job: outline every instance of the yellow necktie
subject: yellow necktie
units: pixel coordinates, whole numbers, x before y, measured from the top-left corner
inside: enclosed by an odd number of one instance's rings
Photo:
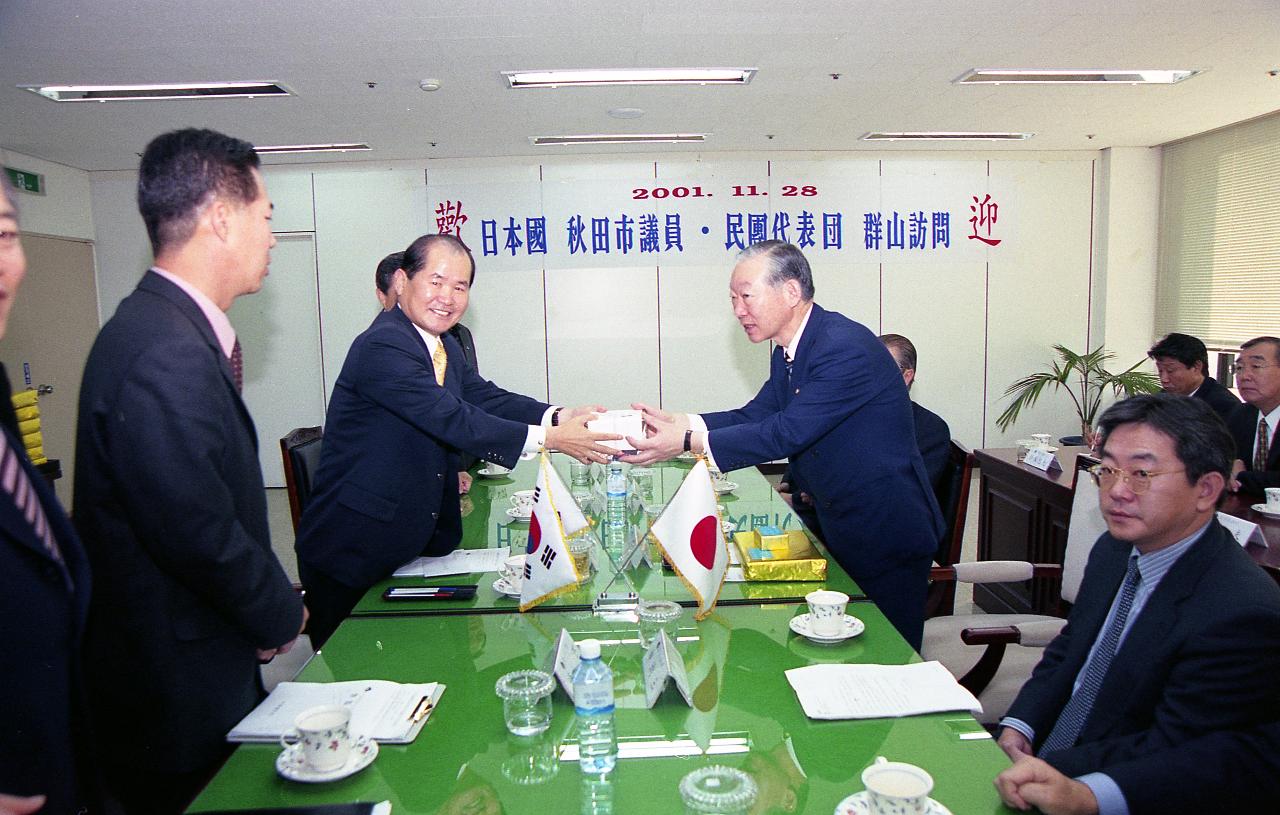
[[[439,341],[433,354],[432,358],[437,384],[443,388],[445,378],[445,373],[447,366],[447,353],[443,345],[443,341]]]

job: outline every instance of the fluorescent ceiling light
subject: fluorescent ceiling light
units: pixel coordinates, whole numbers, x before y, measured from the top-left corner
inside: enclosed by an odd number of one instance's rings
[[[197,98],[260,97],[281,97],[291,95],[289,90],[279,83],[271,82],[215,82],[211,83],[185,83],[118,85],[19,85],[18,87],[58,102],[71,102],[193,99]]]
[[[1200,69],[1174,70],[1154,70],[1138,69],[1134,70],[1062,69],[1040,70],[1002,69],[972,69],[955,81],[956,84],[1173,84],[1202,73]]]
[[[571,86],[630,85],[669,85],[748,84],[756,72],[756,68],[697,68],[693,69],[629,69],[506,71],[502,72],[511,88],[549,88]]]
[[[536,146],[616,144],[679,143],[699,143],[704,142],[707,134],[590,134],[586,135],[575,135],[530,137],[532,144]]]
[[[371,151],[370,145],[362,143],[334,143],[332,144],[310,144],[263,146],[255,146],[255,151],[259,154],[281,154],[304,153],[339,152],[360,151]]]
[[[873,141],[1014,141],[1030,139],[1035,133],[1001,132],[957,132],[937,131],[935,132],[870,132],[863,135],[860,140]]]

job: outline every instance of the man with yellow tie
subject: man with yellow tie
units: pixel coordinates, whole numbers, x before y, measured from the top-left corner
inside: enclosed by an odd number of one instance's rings
[[[453,550],[462,539],[458,489],[459,451],[512,468],[522,452],[548,447],[585,461],[605,462],[614,451],[600,443],[620,437],[587,430],[586,423],[600,407],[561,408],[501,389],[462,363],[462,350],[448,330],[465,314],[475,267],[471,253],[458,237],[444,234],[421,236],[410,245],[393,282],[399,305],[378,315],[368,329],[354,340],[330,399],[314,495],[301,521],[295,549],[311,615],[309,634],[318,648],[371,586],[417,555],[440,556]]]

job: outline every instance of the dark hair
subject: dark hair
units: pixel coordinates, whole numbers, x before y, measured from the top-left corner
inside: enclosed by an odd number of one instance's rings
[[[379,291],[384,295],[388,293],[395,272],[402,266],[405,256],[405,252],[396,252],[388,255],[378,263],[375,273],[375,283]]]
[[[1127,424],[1145,424],[1174,441],[1177,455],[1185,468],[1188,482],[1194,485],[1205,473],[1218,472],[1229,482],[1235,455],[1235,444],[1224,422],[1204,400],[1166,393],[1137,395],[1116,403],[1105,411],[1098,424],[1102,437],[1101,451],[1105,452],[1107,439],[1117,427]]]
[[[408,278],[412,279],[426,264],[431,251],[438,247],[465,254],[470,264],[470,276],[469,285],[474,283],[476,267],[472,253],[461,239],[451,234],[442,233],[424,235],[418,238],[405,250],[400,268],[404,269]]]
[[[915,370],[917,363],[917,352],[913,343],[902,334],[883,334],[879,338],[889,351],[902,370]]]
[[[257,199],[258,188],[252,172],[260,165],[259,157],[250,143],[208,129],[184,129],[163,134],[152,140],[145,149],[140,164],[137,195],[139,210],[145,223],[154,253],[184,244],[192,236],[199,213],[215,196],[222,196],[243,206]]]
[[[1148,357],[1154,360],[1161,358],[1171,358],[1192,369],[1197,362],[1201,363],[1201,373],[1208,377],[1209,367],[1207,349],[1203,342],[1194,336],[1180,333],[1169,333],[1149,349]]]
[[[1242,351],[1249,349],[1256,345],[1267,343],[1272,345],[1273,351],[1273,357],[1276,362],[1280,363],[1280,338],[1269,336],[1262,336],[1249,340],[1241,345]]]
[[[812,300],[816,292],[809,263],[799,248],[791,244],[777,240],[767,240],[753,244],[740,252],[738,256],[739,262],[759,256],[763,256],[768,259],[769,266],[768,285],[776,287],[788,280],[796,280],[800,286],[802,298],[807,301]]]

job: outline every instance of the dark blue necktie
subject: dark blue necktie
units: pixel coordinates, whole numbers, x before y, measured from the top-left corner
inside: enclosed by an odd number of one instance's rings
[[[788,353],[784,349],[784,363],[786,368],[787,382],[788,388],[790,388],[792,378],[793,360]]]
[[[1137,565],[1137,555],[1130,557],[1117,608],[1111,623],[1102,635],[1098,647],[1086,667],[1078,689],[1064,707],[1055,725],[1040,748],[1040,755],[1074,746],[1101,688],[1128,618],[1141,577]]]

